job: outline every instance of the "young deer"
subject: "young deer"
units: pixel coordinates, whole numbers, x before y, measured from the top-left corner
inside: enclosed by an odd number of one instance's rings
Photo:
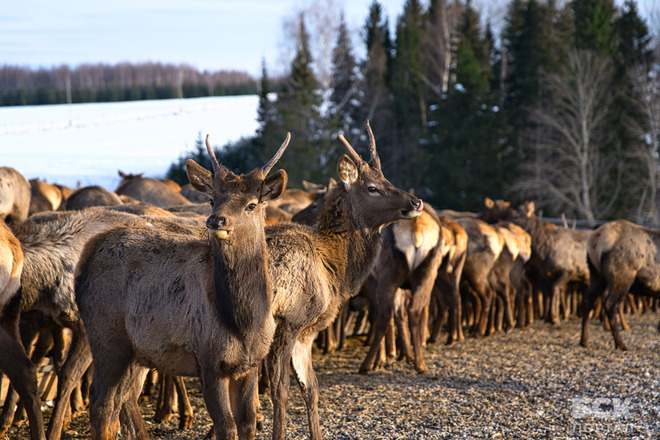
[[[255,403],[258,366],[270,349],[275,326],[271,308],[272,294],[267,264],[268,256],[264,231],[266,203],[281,196],[287,183],[287,174],[282,170],[267,178],[268,173],[287,147],[290,135],[267,164],[245,175],[237,175],[217,162],[207,136],[207,149],[213,165],[213,174],[190,159],[187,163],[188,178],[196,189],[209,195],[214,210],[207,220],[208,242],[187,235],[165,232],[158,229],[116,229],[95,238],[87,246],[75,279],[77,305],[85,323],[94,362],[90,414],[93,436],[97,439],[116,439],[121,409],[124,405],[133,426],[128,427],[140,438],[147,438],[146,428],[136,405],[136,389],[147,367],[155,367],[166,374],[201,377],[206,407],[214,423],[216,439],[254,438],[256,427]]]
[[[411,219],[420,215],[423,209],[423,202],[414,196],[395,187],[383,176],[372,131],[367,123],[370,145],[370,161],[364,161],[344,138],[339,136],[349,154],[341,157],[336,168],[341,182],[326,194],[316,228],[292,223],[272,225],[266,228],[269,257],[269,271],[274,293],[273,312],[277,325],[273,344],[268,359],[268,367],[274,411],[273,420],[273,439],[283,439],[285,434],[285,412],[289,387],[289,369],[291,365],[306,404],[311,440],[321,439],[318,409],[318,383],[313,369],[311,349],[317,333],[332,323],[343,304],[358,292],[368,275],[380,249],[382,240],[380,233],[382,227],[400,219]]]

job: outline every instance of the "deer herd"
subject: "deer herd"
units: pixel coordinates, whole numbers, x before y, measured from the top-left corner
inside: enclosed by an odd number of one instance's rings
[[[324,185],[303,182],[304,189],[287,189],[287,171],[270,172],[289,146],[290,135],[267,164],[240,175],[218,162],[207,136],[206,145],[213,170],[187,160],[188,185],[119,172],[123,182],[113,192],[94,185],[73,190],[36,179],[29,181],[13,168],[0,167],[0,254],[0,370],[10,381],[0,418],[0,437],[25,413],[33,440],[58,440],[70,420],[88,403],[92,436],[96,439],[149,438],[137,401],[158,372],[162,396],[178,395],[182,428],[191,426],[192,414],[182,377],[199,377],[204,402],[213,425],[206,438],[251,439],[262,426],[258,390],[269,389],[272,403],[272,439],[285,439],[290,376],[297,381],[306,407],[310,439],[322,439],[319,409],[319,386],[311,360],[315,343],[327,353],[343,348],[348,333],[359,334],[369,347],[358,371],[364,375],[398,358],[407,360],[420,375],[429,372],[423,351],[446,331],[448,345],[465,339],[464,333],[476,338],[530,325],[536,318],[557,325],[574,313],[582,318],[581,346],[588,346],[589,319],[600,318],[612,332],[616,348],[626,350],[618,324],[626,328],[624,310],[657,309],[660,298],[660,231],[621,220],[604,223],[593,230],[577,230],[542,221],[532,201],[515,210],[506,201],[486,199],[481,213],[438,210],[393,185],[383,176],[373,134],[367,121],[368,159],[363,159],[343,136],[338,137],[347,152],[337,162],[337,178]],[[48,356],[57,374],[57,397],[47,428],[42,415],[37,366]],[[158,404],[168,408],[171,403],[166,396]]]

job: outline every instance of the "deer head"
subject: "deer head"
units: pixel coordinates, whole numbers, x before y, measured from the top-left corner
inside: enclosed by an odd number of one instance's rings
[[[210,236],[218,241],[231,242],[238,239],[254,236],[256,231],[261,230],[262,235],[265,218],[265,209],[268,201],[278,199],[283,193],[286,187],[288,177],[284,170],[277,171],[274,175],[267,177],[269,172],[288,146],[290,139],[289,133],[275,156],[262,167],[245,174],[238,175],[219,163],[214,153],[207,134],[206,141],[206,147],[212,164],[213,172],[208,171],[191,159],[186,162],[187,172],[190,183],[195,189],[208,195],[212,208],[212,212],[206,223]]]
[[[359,217],[366,227],[373,227],[382,226],[401,219],[411,219],[420,215],[423,209],[423,201],[417,197],[394,186],[382,174],[380,161],[376,148],[374,136],[367,120],[366,127],[369,138],[369,145],[370,157],[368,162],[361,158],[346,139],[341,134],[339,137],[350,155],[343,154],[338,163],[337,172],[344,187],[354,201],[353,205],[360,213]]]

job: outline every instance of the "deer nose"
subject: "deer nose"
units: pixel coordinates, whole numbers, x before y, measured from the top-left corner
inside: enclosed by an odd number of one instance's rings
[[[422,211],[423,209],[423,203],[421,199],[413,199],[412,204],[415,210],[418,211]]]
[[[208,229],[219,229],[225,226],[227,222],[227,221],[226,217],[222,216],[216,217],[218,216],[210,216],[207,220],[206,224]]]

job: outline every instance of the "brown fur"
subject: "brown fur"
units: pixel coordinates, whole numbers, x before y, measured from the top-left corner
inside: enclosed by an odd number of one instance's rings
[[[385,348],[381,343],[386,335],[387,326],[395,318],[399,331],[399,340],[402,345],[402,356],[413,364],[418,373],[423,374],[429,372],[422,354],[426,333],[426,322],[424,313],[430,302],[431,294],[439,268],[443,258],[444,241],[438,217],[429,205],[425,205],[423,213],[411,221],[402,220],[383,228],[383,244],[370,278],[371,310],[374,314],[370,342],[371,346],[359,369],[363,375],[380,366],[378,352]],[[399,322],[394,316],[397,289],[406,285],[410,290],[410,301],[406,302],[404,315],[408,322]]]
[[[165,209],[171,206],[190,204],[191,202],[178,191],[173,189],[169,186],[161,181],[156,179],[142,177],[142,174],[126,174],[121,171],[117,171],[122,179],[115,191],[118,195],[128,195],[140,201],[150,203]]]
[[[38,179],[30,179],[31,193],[31,199],[30,201],[29,216],[37,212],[48,211],[56,211],[65,200],[63,197],[62,191],[57,186]]]
[[[147,432],[135,400],[135,391],[146,368],[158,368],[163,374],[201,376],[207,409],[214,423],[215,437],[221,439],[254,438],[256,426],[255,397],[257,380],[256,369],[269,350],[275,326],[271,309],[272,295],[267,265],[266,241],[264,232],[265,208],[268,201],[280,197],[286,185],[287,175],[282,170],[270,177],[265,176],[288,144],[288,138],[274,158],[263,167],[239,176],[218,164],[207,137],[207,148],[214,164],[214,175],[191,160],[187,162],[189,180],[199,190],[207,193],[213,202],[213,211],[207,220],[208,237],[205,241],[189,235],[176,234],[158,229],[117,229],[97,237],[87,247],[76,277],[76,299],[85,322],[94,362],[94,389],[90,401],[90,416],[93,436],[97,439],[115,438],[119,424],[120,409],[126,410],[132,422],[130,429],[142,435]]]
[[[419,199],[393,186],[382,174],[372,135],[370,139],[371,158],[369,163],[362,160],[348,143],[341,137],[351,157],[344,155],[339,161],[337,169],[341,182],[328,193],[316,228],[290,223],[277,224],[266,228],[269,256],[269,268],[274,294],[273,313],[278,324],[268,362],[273,406],[273,438],[281,440],[285,435],[286,405],[288,397],[290,366],[299,383],[307,409],[311,440],[319,440],[321,436],[318,408],[318,384],[312,364],[311,349],[318,332],[326,328],[336,317],[339,309],[359,291],[371,269],[381,245],[380,231],[383,226],[403,218],[410,219],[420,215],[423,204]]]
[[[4,220],[8,224],[13,227],[23,221],[28,217],[31,193],[30,184],[26,178],[21,173],[14,169],[9,167],[0,167],[0,220]]]
[[[546,321],[556,324],[559,320],[560,304],[564,302],[567,287],[569,283],[575,283],[580,286],[586,287],[589,282],[589,271],[587,265],[587,248],[586,244],[591,231],[579,231],[562,228],[546,227],[547,223],[541,222],[535,214],[535,207],[533,202],[526,202],[521,206],[513,221],[531,235],[532,243],[532,255],[528,264],[527,272],[531,282],[538,286],[543,294],[545,304],[544,308]],[[564,313],[568,310],[564,307]]]
[[[620,334],[617,321],[617,313],[629,293],[656,298],[660,298],[660,230],[643,227],[624,220],[617,220],[605,224],[596,229],[588,240],[588,259],[590,275],[590,285],[583,298],[581,345],[586,347],[588,343],[588,329],[587,325],[591,311],[597,299],[601,298],[615,343],[615,347],[623,350],[627,349]]]
[[[122,205],[123,203],[117,194],[97,185],[93,185],[80,188],[74,191],[65,202],[65,210],[80,210],[91,207],[102,206],[113,206]]]
[[[26,410],[30,426],[30,439],[35,440],[45,440],[44,423],[40,407],[40,400],[37,394],[37,373],[36,368],[27,355],[20,339],[18,326],[20,313],[20,280],[24,263],[24,257],[19,241],[12,233],[8,226],[0,221],[0,339],[2,343],[0,350],[0,370],[7,375],[13,387],[18,393]],[[8,426],[0,426],[0,437],[4,437]]]

